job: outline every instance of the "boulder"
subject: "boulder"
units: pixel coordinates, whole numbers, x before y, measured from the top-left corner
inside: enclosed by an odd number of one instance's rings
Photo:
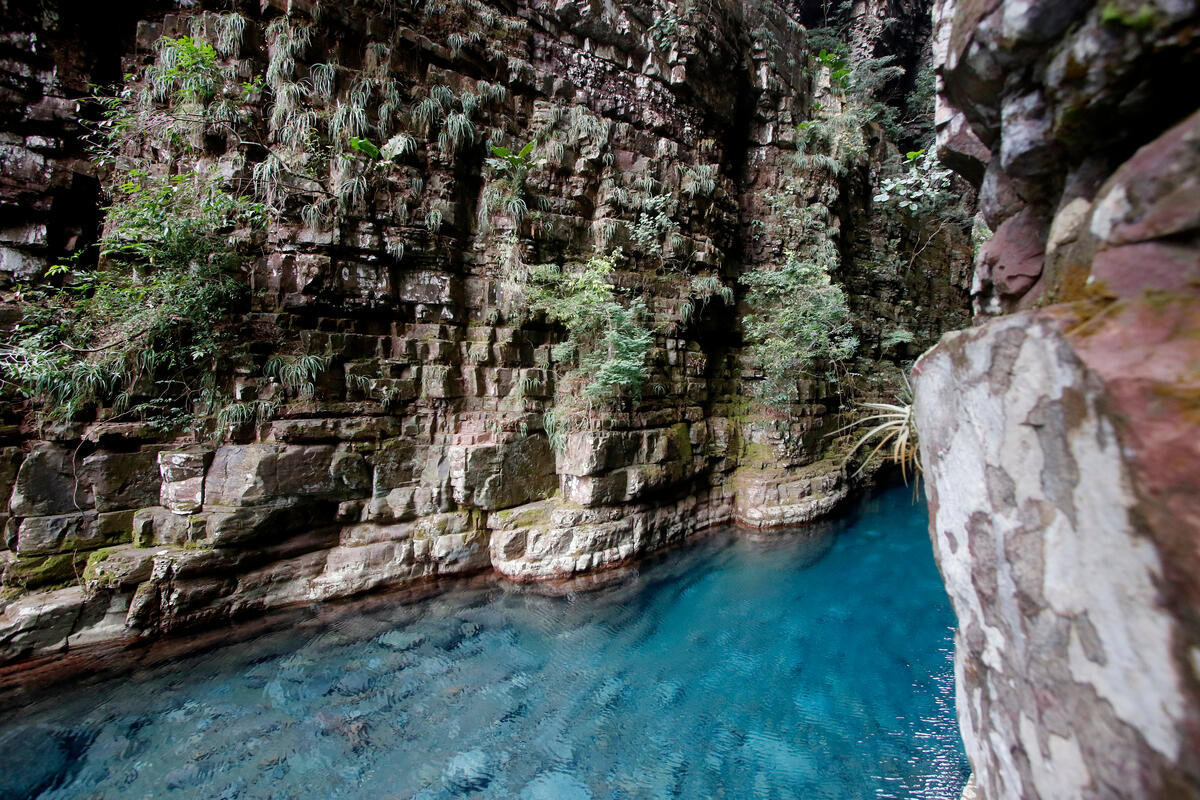
[[[1200,446],[1187,420],[1196,407],[1178,387],[1200,390],[1200,302],[1190,299],[1166,304],[1130,303],[1082,326],[1078,313],[1062,309],[1017,314],[947,336],[914,369],[916,416],[930,502],[935,552],[958,618],[956,657],[963,739],[984,797],[1099,797],[1094,787],[1107,786],[1128,797],[1192,796],[1175,791],[1195,750],[1200,708],[1190,655],[1200,644],[1192,616],[1200,597],[1200,566],[1192,533],[1200,528],[1196,475],[1200,475]]]

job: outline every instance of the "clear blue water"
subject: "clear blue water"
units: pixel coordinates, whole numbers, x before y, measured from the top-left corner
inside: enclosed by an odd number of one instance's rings
[[[262,636],[96,685],[70,688],[0,720],[0,796],[54,798],[517,798],[524,800],[671,798],[830,798],[957,798],[968,771],[953,717],[950,609],[926,538],[926,511],[903,487],[876,495],[846,520],[803,532],[758,538],[718,534],[667,553],[611,587],[552,598],[484,582],[404,604],[377,600],[314,615]]]

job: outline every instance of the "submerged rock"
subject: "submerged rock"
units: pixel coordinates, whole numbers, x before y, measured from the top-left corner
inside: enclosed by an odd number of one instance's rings
[[[493,759],[481,750],[477,749],[456,754],[447,763],[442,775],[446,787],[455,793],[466,794],[484,789],[491,782],[495,767]]]
[[[540,775],[522,789],[520,796],[521,800],[591,800],[594,793],[581,781],[572,775],[560,772],[549,772]]]

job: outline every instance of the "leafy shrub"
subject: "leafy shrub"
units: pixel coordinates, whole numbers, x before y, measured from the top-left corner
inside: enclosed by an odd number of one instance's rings
[[[624,305],[617,301],[615,288],[609,279],[621,252],[616,251],[613,255],[593,258],[577,270],[565,271],[556,265],[541,265],[531,270],[528,299],[531,312],[544,314],[547,320],[564,325],[568,338],[554,348],[555,359],[572,366],[571,372],[555,385],[581,386],[584,397],[590,402],[607,402],[623,396],[639,398],[648,374],[646,361],[653,343],[652,333],[641,323],[648,313],[640,297]]]
[[[29,293],[17,334],[0,353],[0,373],[39,406],[41,420],[68,419],[94,405],[110,403],[116,411],[172,426],[189,417],[197,404],[212,413],[221,402],[218,376],[227,368],[236,340],[222,323],[245,296],[245,287],[233,272],[239,260],[236,232],[264,224],[263,206],[228,194],[216,181],[194,173],[158,178],[135,172],[122,185],[108,215],[106,233],[101,241],[102,269],[72,271],[68,266],[54,271],[73,274],[63,289],[46,286]]]
[[[917,337],[910,331],[901,327],[897,327],[892,329],[882,336],[881,341],[881,347],[886,348],[893,347],[900,344],[906,344],[914,342]]]
[[[669,212],[673,204],[673,197],[668,193],[656,195],[647,195],[642,198],[637,218],[630,229],[630,240],[634,246],[651,258],[662,259],[665,245],[671,234],[678,232],[679,227]]]
[[[915,151],[907,154],[901,175],[881,180],[880,190],[874,197],[875,202],[896,208],[912,216],[942,216],[957,199],[952,191],[951,172],[942,168],[934,151]]]
[[[157,44],[159,53],[156,63],[149,68],[146,76],[151,86],[155,99],[166,102],[203,104],[212,99],[225,82],[225,74],[219,62],[216,49],[206,41],[194,39],[191,35],[176,38],[164,37]]]
[[[745,328],[753,356],[762,366],[765,378],[757,392],[764,402],[778,405],[794,402],[797,395],[797,382],[804,375],[826,375],[834,364],[851,357],[858,346],[844,292],[832,282],[822,253],[805,258],[789,252],[785,265],[780,269],[761,268],[747,273],[741,280],[749,289],[746,300],[752,311],[745,319]]]

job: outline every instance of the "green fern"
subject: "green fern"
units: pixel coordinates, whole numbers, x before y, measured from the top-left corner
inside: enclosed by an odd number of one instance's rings
[[[426,228],[432,233],[437,233],[441,228],[443,224],[443,214],[438,208],[433,208],[428,211],[426,215],[425,222]]]
[[[234,56],[241,46],[247,19],[236,13],[221,14],[215,18],[214,27],[216,38],[216,50],[226,57]]]
[[[287,357],[279,355],[271,356],[264,365],[263,372],[265,376],[279,382],[285,391],[304,399],[312,398],[315,393],[315,383],[317,375],[328,369],[331,360],[329,356],[306,355],[295,357]]]
[[[315,101],[327,102],[333,98],[336,78],[336,67],[330,63],[318,63],[312,65],[309,69],[310,98]]]
[[[545,411],[543,415],[543,426],[553,452],[560,454],[565,453],[566,443],[566,424],[559,419],[556,410],[552,408]]]

